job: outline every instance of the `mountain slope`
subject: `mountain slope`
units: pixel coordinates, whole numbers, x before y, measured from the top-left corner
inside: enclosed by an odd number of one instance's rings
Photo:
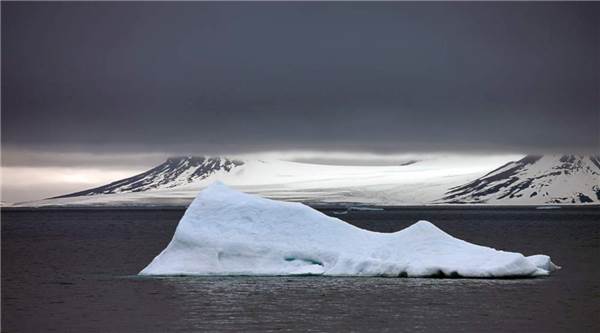
[[[110,194],[134,192],[141,192],[153,190],[171,188],[188,184],[205,179],[218,172],[229,172],[233,169],[244,164],[242,161],[235,160],[219,157],[182,157],[170,158],[166,161],[158,166],[138,175],[95,188],[65,195],[55,197],[52,199],[105,194]]]
[[[445,203],[477,203],[500,204],[525,204],[594,203],[600,202],[600,156],[562,155],[535,156],[529,155],[515,162],[510,162],[491,172],[466,184],[449,189],[441,201]]]

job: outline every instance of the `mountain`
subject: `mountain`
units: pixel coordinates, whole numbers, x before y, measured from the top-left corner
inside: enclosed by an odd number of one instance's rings
[[[204,157],[191,156],[170,158],[163,163],[143,173],[99,187],[44,200],[17,204],[14,206],[187,206],[199,191],[218,180],[238,190],[279,200],[304,202],[313,205],[344,205],[348,206],[367,205],[383,206],[437,204],[528,204],[532,205],[600,203],[600,157],[567,155],[561,156],[501,156],[435,155],[398,162],[392,165],[368,165],[328,164],[291,161],[273,158],[268,159],[252,158]]]
[[[567,204],[600,203],[600,156],[562,155],[537,156],[529,155],[520,160],[508,163],[496,169],[485,175],[463,185],[457,186],[449,189],[441,201],[447,203],[476,203],[499,204]]]
[[[305,202],[315,205],[321,204],[352,205],[358,204],[379,205],[421,204],[431,202],[441,197],[449,187],[456,186],[480,176],[487,170],[505,161],[508,157],[469,157],[461,156],[425,157],[418,159],[411,157],[391,164],[377,165],[353,164],[346,160],[330,164],[306,161],[291,161],[274,158],[245,157],[241,158],[188,156],[168,159],[163,163],[143,173],[99,187],[39,201],[20,203],[20,206],[187,206],[199,191],[215,181],[220,181],[238,190],[280,200]]]
[[[158,166],[138,175],[95,188],[61,196],[54,197],[53,199],[104,194],[108,194],[140,192],[177,187],[193,183],[207,178],[217,173],[222,172],[227,173],[244,164],[242,161],[229,159],[220,157],[198,157],[189,156],[183,157],[170,158]]]

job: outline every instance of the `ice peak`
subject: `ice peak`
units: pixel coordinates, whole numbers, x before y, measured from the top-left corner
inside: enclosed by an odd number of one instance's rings
[[[242,202],[246,202],[250,198],[259,198],[242,192],[230,187],[220,180],[215,180],[217,181],[212,182],[206,187],[201,191],[198,194],[194,202],[208,202],[215,203],[218,205],[222,205],[220,204],[227,201],[239,203]],[[244,199],[240,201],[241,198],[245,198]]]
[[[413,224],[405,229],[403,230],[419,233],[425,234],[429,234],[444,233],[444,232],[432,223],[428,221],[424,220],[419,220],[419,221]]]

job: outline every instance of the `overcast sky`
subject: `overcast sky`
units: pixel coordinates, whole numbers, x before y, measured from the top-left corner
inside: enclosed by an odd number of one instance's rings
[[[69,156],[130,153],[151,156],[152,164],[158,155],[190,153],[223,154],[270,150],[356,151],[374,153],[395,153],[445,151],[474,153],[587,152],[600,151],[600,3],[240,3],[72,2],[60,3],[2,2],[2,128],[3,167],[48,167],[63,155],[67,165]],[[140,168],[140,160],[131,158],[130,168]]]

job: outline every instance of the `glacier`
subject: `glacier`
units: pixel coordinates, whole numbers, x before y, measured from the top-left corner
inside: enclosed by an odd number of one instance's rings
[[[170,158],[163,163],[145,172],[98,187],[87,190],[38,201],[18,203],[19,206],[31,207],[52,206],[60,207],[119,206],[188,206],[200,190],[217,181],[221,181],[236,189],[273,199],[309,203],[315,205],[377,205],[381,206],[419,204],[429,204],[442,197],[448,189],[467,183],[515,157],[511,156],[482,156],[444,155],[420,156],[420,160],[411,164],[391,165],[328,165],[286,160],[282,157],[272,156],[249,155],[245,156],[194,157],[190,156]]]
[[[139,275],[314,275],[347,276],[424,277],[459,277],[488,278],[544,276],[559,268],[545,255],[525,256],[519,253],[507,252],[473,244],[453,237],[426,221],[420,221],[400,231],[392,233],[373,232],[358,228],[339,219],[331,217],[300,203],[276,201],[233,190],[220,182],[216,182],[200,192],[190,205],[178,225],[170,243]]]

